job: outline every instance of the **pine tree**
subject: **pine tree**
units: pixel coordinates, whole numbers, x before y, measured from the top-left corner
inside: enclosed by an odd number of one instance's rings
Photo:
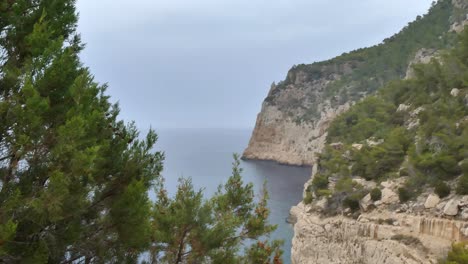
[[[181,179],[175,199],[169,198],[164,190],[160,191],[155,206],[153,222],[153,245],[151,249],[151,255],[152,263],[212,263],[281,263],[281,256],[280,241],[267,242],[260,242],[261,238],[275,230],[276,226],[270,225],[267,221],[269,213],[267,206],[268,193],[264,187],[261,197],[256,202],[252,184],[244,184],[242,180],[240,164],[238,156],[234,154],[233,172],[226,184],[219,186],[218,190],[214,196],[209,199],[204,199],[203,190],[195,191],[190,179]],[[250,246],[244,249],[245,254],[241,254],[240,242],[250,241]]]
[[[136,263],[144,252],[160,252],[167,263],[195,262],[199,260],[236,263],[281,263],[278,243],[258,242],[259,238],[270,233],[275,228],[267,223],[266,193],[258,202],[254,199],[252,185],[242,183],[237,161],[232,178],[212,199],[204,200],[200,192],[195,192],[189,181],[182,181],[177,196],[173,199],[166,196],[160,176],[164,154],[152,151],[158,137],[152,130],[142,139],[133,123],[125,124],[118,119],[119,109],[117,105],[112,105],[105,94],[106,86],[97,84],[88,69],[81,64],[78,53],[84,48],[76,31],[77,19],[74,0],[2,0],[0,4],[0,263]],[[148,192],[154,188],[160,195],[154,205],[148,200]],[[244,252],[239,251],[240,244],[247,239],[253,240],[251,247]],[[159,254],[152,254],[154,259],[160,258]]]
[[[140,252],[148,248],[150,224],[149,219],[151,206],[146,193],[158,178],[162,167],[163,155],[150,151],[157,138],[153,131],[143,140],[138,140],[138,132],[132,124],[126,125],[117,119],[118,107],[111,105],[104,94],[106,87],[96,84],[88,70],[81,65],[77,54],[82,48],[79,37],[75,32],[76,20],[74,1],[66,0],[2,1],[0,15],[1,36],[0,115],[0,176],[1,180],[0,203],[0,259],[5,262],[38,263],[70,263],[75,260],[82,260],[86,262],[119,262],[136,259]]]

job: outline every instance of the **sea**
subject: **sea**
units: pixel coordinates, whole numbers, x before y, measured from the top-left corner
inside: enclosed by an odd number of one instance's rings
[[[169,194],[175,194],[179,177],[191,178],[196,189],[203,189],[206,197],[214,194],[218,186],[226,181],[232,173],[233,154],[238,152],[239,156],[247,145],[252,132],[252,129],[213,129],[166,129],[156,130],[159,138],[155,148],[165,153],[164,169],[162,174]],[[280,165],[270,161],[242,161],[240,166],[244,169],[242,174],[244,182],[252,182],[256,191],[260,191],[265,181],[270,196],[269,207],[271,212],[269,220],[271,224],[279,225],[277,229],[271,236],[272,239],[284,239],[283,251],[284,263],[290,263],[291,242],[293,235],[293,226],[286,222],[291,206],[296,205],[302,198],[303,186],[310,176],[312,168]]]

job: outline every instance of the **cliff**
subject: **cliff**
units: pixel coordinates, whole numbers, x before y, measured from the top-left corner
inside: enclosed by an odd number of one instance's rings
[[[295,223],[291,263],[435,263],[447,254],[453,242],[468,241],[468,159],[466,150],[468,134],[468,94],[462,76],[468,69],[456,59],[463,57],[456,33],[460,33],[468,22],[468,3],[464,0],[442,0],[433,5],[428,14],[418,18],[397,34],[376,46],[347,53],[328,61],[295,66],[289,71],[285,80],[272,86],[258,116],[255,128],[243,158],[269,160],[292,165],[313,165],[312,177],[304,186],[304,201],[292,208],[290,218]],[[448,56],[445,50],[458,46],[458,53]],[[372,198],[370,194],[378,192],[382,197]],[[421,63],[431,65],[422,68]]]
[[[367,211],[361,212],[357,218],[352,218],[350,212],[328,217],[323,212],[326,208],[324,201],[306,205],[302,202],[291,209],[291,214],[296,221],[294,228],[294,234],[292,252],[292,263],[296,264],[325,263],[373,263],[377,264],[384,263],[413,263],[417,264],[436,263],[450,250],[452,243],[468,241],[468,196],[453,196],[442,199],[431,193],[425,193],[416,201],[409,204],[399,205],[396,198],[393,202],[391,196],[386,200],[368,205]],[[455,208],[460,212],[458,217],[445,215]],[[395,188],[390,192],[396,192]]]
[[[466,17],[461,8],[466,8],[466,2],[462,0],[454,0],[453,4],[446,0],[435,5],[428,14],[411,23],[400,32],[376,46],[347,53],[328,61],[297,65],[289,71],[285,80],[277,84],[273,84],[263,104],[248,146],[242,155],[243,159],[270,160],[292,165],[310,165],[314,163],[315,153],[320,152],[325,140],[327,128],[332,120],[338,115],[348,109],[350,105],[393,80],[404,78],[410,62],[421,49],[436,50],[450,46],[453,39],[453,31],[458,30]]]

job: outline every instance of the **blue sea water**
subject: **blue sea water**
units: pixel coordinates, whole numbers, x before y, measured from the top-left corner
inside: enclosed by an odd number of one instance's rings
[[[168,192],[175,194],[178,178],[183,177],[191,177],[195,188],[204,188],[207,197],[215,192],[219,184],[225,182],[231,174],[233,158],[233,153],[241,154],[247,145],[251,134],[251,130],[233,129],[172,129],[168,130],[157,130],[159,138],[156,148],[165,152],[166,159],[164,163],[163,175],[165,179]],[[252,182],[255,186],[256,190],[260,190],[265,180],[267,189],[270,195],[269,206],[271,211],[270,222],[279,226],[271,238],[284,240],[284,263],[290,263],[291,240],[293,235],[293,229],[291,225],[286,223],[285,220],[289,213],[290,207],[298,203],[301,199],[304,184],[310,176],[311,169],[306,167],[296,167],[280,165],[273,162],[259,161],[242,161],[241,166],[244,170],[242,175],[245,182]]]

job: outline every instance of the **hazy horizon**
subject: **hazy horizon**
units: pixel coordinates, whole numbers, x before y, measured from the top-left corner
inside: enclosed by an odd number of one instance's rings
[[[80,17],[78,30],[86,47],[81,57],[99,82],[109,84],[108,92],[113,102],[120,101],[121,117],[127,121],[134,120],[139,128],[146,129],[150,127],[158,129],[185,128],[233,128],[246,129],[253,128],[257,114],[272,82],[282,81],[293,64],[308,63],[331,58],[354,49],[371,46],[396,33],[419,15],[426,13],[432,1],[427,0],[410,3],[403,1],[366,0],[357,2],[332,0],[256,1],[223,1],[203,0],[195,2],[167,1],[78,0],[77,4]]]

